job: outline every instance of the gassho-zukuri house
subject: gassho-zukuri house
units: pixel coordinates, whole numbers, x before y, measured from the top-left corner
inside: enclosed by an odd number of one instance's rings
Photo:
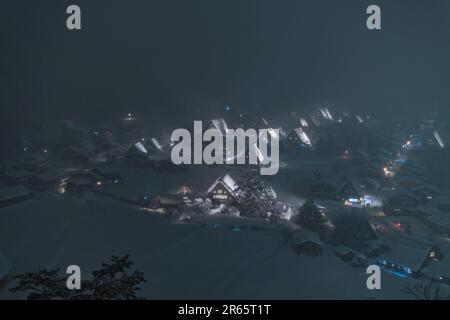
[[[208,197],[211,199],[214,204],[228,204],[233,203],[236,199],[236,194],[237,186],[236,182],[232,179],[230,175],[226,174],[226,175],[215,180],[213,184],[210,187],[207,192]]]

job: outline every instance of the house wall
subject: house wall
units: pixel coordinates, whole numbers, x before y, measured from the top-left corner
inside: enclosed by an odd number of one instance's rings
[[[224,187],[222,183],[219,183],[210,191],[209,196],[213,203],[222,203],[227,204],[231,203],[236,200],[235,199],[233,195]]]

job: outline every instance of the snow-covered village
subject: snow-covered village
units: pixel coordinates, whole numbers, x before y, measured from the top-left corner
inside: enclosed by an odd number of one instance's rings
[[[79,0],[71,4],[42,1],[5,1],[0,14],[0,120],[0,300],[450,300],[450,107],[449,20],[444,16],[450,9],[447,0],[424,1],[416,0],[380,1],[370,6],[363,1],[289,0],[281,1],[167,1]],[[190,306],[179,304],[187,315]]]
[[[448,152],[439,119],[432,114],[413,132],[404,132],[398,127],[389,127],[367,116],[336,111],[322,104],[310,114],[291,113],[287,119],[250,118],[226,104],[220,118],[203,121],[224,134],[231,128],[257,128],[280,129],[280,169],[276,176],[261,176],[256,165],[174,165],[170,160],[171,140],[169,127],[156,128],[140,121],[139,116],[128,112],[114,123],[95,126],[84,126],[72,121],[63,121],[55,128],[45,125],[33,132],[24,133],[14,160],[3,165],[1,175],[1,225],[2,297],[8,297],[13,274],[46,267],[52,269],[78,261],[87,270],[98,265],[90,262],[109,255],[130,254],[137,268],[145,273],[148,286],[143,286],[142,294],[151,298],[279,298],[415,298],[407,289],[426,281],[445,287],[450,285],[450,191],[444,184],[431,182],[445,179]],[[382,267],[384,291],[371,292],[366,289],[366,267],[373,263]],[[318,287],[317,291],[300,289],[309,286]]]

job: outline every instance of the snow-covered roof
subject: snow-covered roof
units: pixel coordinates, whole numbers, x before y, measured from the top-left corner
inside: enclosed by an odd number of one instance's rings
[[[300,122],[303,127],[308,127],[308,123],[304,118],[300,118]]]
[[[33,174],[29,172],[24,170],[9,169],[3,174],[6,176],[12,179],[20,179],[29,177]]]
[[[410,268],[416,271],[421,269],[429,254],[432,248],[432,245],[428,246],[424,245],[401,243],[398,242],[394,243],[390,242],[390,247],[391,251],[389,251],[381,255],[378,259],[381,260],[386,260],[390,262],[400,264]]]
[[[442,213],[436,206],[432,206],[432,205],[427,204],[425,205],[419,206],[415,209],[419,212],[424,215],[428,216],[435,215],[439,215]]]
[[[209,128],[214,128],[218,130],[223,134],[221,135],[226,135],[229,129],[227,124],[225,120],[221,118],[219,119],[212,119],[210,122]]]
[[[422,185],[421,185],[414,187],[411,191],[415,194],[430,194],[432,195],[437,196],[440,194],[440,190],[439,188],[432,185],[426,184]]]
[[[358,150],[352,154],[355,156],[359,156],[360,157],[367,158],[368,156],[367,152],[362,150]]]
[[[434,131],[433,134],[434,137],[436,141],[442,149],[443,148],[445,147],[445,145],[438,131]]]
[[[73,177],[75,178],[70,178],[68,182],[72,185],[75,186],[83,186],[88,185],[92,183],[92,180],[86,177]]]
[[[358,168],[360,169],[365,169],[377,171],[381,171],[381,168],[375,163],[371,161],[367,161]]]
[[[74,145],[67,148],[66,152],[77,154],[81,154],[87,156],[91,155],[90,154],[89,151],[89,147],[86,146]]]
[[[411,189],[419,187],[423,185],[424,183],[424,181],[415,177],[407,176],[408,177],[404,176],[395,179],[395,183],[398,187],[411,188]]]
[[[443,242],[438,244],[439,249],[440,249],[444,256],[443,260],[437,261],[433,261],[426,267],[421,271],[426,275],[434,278],[438,278],[443,276],[446,277],[450,278],[450,246],[447,242]]]
[[[441,213],[439,214],[434,214],[430,216],[427,217],[427,220],[437,225],[450,227],[450,214],[448,213]]]
[[[339,194],[345,186],[349,184],[351,184],[359,194],[364,195],[366,195],[368,191],[372,191],[376,190],[379,186],[379,184],[376,180],[368,178],[364,178],[360,179],[356,178],[351,178],[343,183],[341,187],[338,192]]]
[[[228,174],[224,175],[226,176],[216,179],[215,181],[210,187],[207,192],[208,193],[209,193],[220,183],[232,194],[234,194],[237,189],[238,186],[237,185],[233,178]]]
[[[151,141],[154,147],[160,151],[162,151],[163,148],[162,147],[158,140],[154,137],[153,138],[152,136]]]
[[[140,142],[136,142],[134,146],[141,152],[147,154],[148,152],[144,145]]]
[[[362,116],[356,115],[355,116],[355,117],[359,123],[363,123],[365,121],[360,117]]]
[[[52,182],[56,181],[58,177],[57,176],[46,173],[42,173],[42,174],[37,175],[33,177],[35,181],[46,182]]]
[[[293,131],[298,137],[302,142],[303,144],[307,145],[311,145],[311,141],[307,134],[306,133],[302,128],[297,128],[293,129]]]
[[[325,117],[329,120],[333,120],[333,117],[330,112],[328,108],[324,108],[323,111],[324,109]]]
[[[306,242],[312,242],[317,243],[317,244],[322,246],[322,242],[317,234],[302,228],[299,228],[301,229],[294,230],[292,234],[293,238],[293,242],[296,244],[300,244]]]
[[[397,190],[392,192],[391,192],[387,195],[386,199],[389,200],[396,198],[394,199],[409,199],[420,200],[417,196],[410,192],[406,190]]]
[[[337,255],[344,256],[342,255],[352,254],[356,255],[361,254],[361,253],[347,246],[342,245],[338,245],[334,250],[334,251]]]
[[[380,147],[379,150],[380,153],[385,155],[386,156],[390,157],[392,156],[392,152],[382,147]]]
[[[231,190],[235,191],[237,189],[237,185],[236,182],[232,179],[230,175],[226,174],[223,178],[222,180]]]
[[[0,202],[6,201],[7,200],[30,195],[31,193],[32,192],[23,186],[19,185],[17,186],[11,186],[0,189]]]

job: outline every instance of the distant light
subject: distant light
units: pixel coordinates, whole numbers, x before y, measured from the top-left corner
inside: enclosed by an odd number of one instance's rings
[[[45,150],[42,152],[47,153],[47,149],[43,149]]]
[[[96,185],[98,186],[102,186],[102,182],[101,181],[97,181]]]
[[[131,118],[132,117],[132,113],[128,113],[128,117]]]

